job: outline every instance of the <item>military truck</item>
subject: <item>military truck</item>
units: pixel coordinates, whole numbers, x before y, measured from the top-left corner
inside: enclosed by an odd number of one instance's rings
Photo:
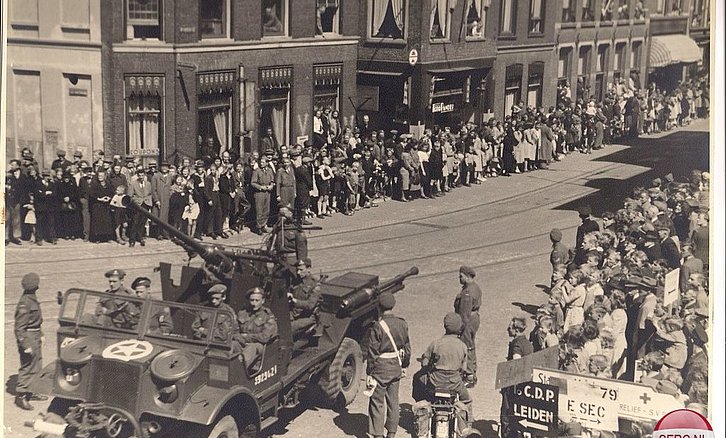
[[[36,430],[74,437],[253,437],[277,422],[280,409],[296,405],[303,390],[312,386],[328,404],[348,405],[355,399],[364,373],[361,342],[368,327],[379,318],[378,297],[383,291],[395,292],[404,288],[404,279],[418,273],[416,266],[388,281],[380,282],[378,276],[355,272],[321,280],[319,284],[322,296],[318,314],[318,336],[292,334],[287,294],[296,271],[272,247],[263,250],[210,246],[195,241],[134,204],[128,204],[130,209],[140,212],[169,233],[175,241],[204,260],[202,267],[182,266],[180,270],[163,261],[159,266],[163,300],[78,289],[65,291],[60,311],[57,344],[58,359],[45,368],[35,383],[35,391],[54,397],[46,416],[31,423]],[[195,338],[192,325],[202,314],[214,331],[224,317],[235,321],[236,316],[227,310],[202,305],[205,291],[214,283],[228,285],[228,304],[236,311],[247,305],[245,291],[257,286],[267,291],[266,304],[277,318],[278,334],[265,348],[257,363],[245,365],[228,334],[214,332],[202,339]],[[98,304],[111,302],[119,312],[112,325],[96,317]]]

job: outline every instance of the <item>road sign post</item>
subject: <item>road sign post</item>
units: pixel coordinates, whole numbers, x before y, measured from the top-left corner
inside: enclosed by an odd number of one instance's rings
[[[512,402],[513,428],[534,437],[557,437],[559,387],[533,382],[526,382],[516,386]]]

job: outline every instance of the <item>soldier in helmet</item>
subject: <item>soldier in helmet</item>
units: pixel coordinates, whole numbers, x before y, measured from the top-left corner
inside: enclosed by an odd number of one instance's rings
[[[272,231],[272,239],[270,239],[269,250],[276,252],[284,257],[290,265],[295,266],[297,262],[308,258],[307,238],[299,225],[294,222],[292,211],[286,207],[281,207],[279,211],[279,219]]]
[[[242,346],[242,356],[247,367],[253,367],[261,356],[265,345],[271,341],[278,333],[278,329],[276,319],[271,310],[265,306],[265,293],[263,289],[259,287],[251,288],[247,293],[248,301],[248,305],[243,309],[238,312],[238,318],[240,333],[234,338]]]
[[[298,278],[296,283],[288,294],[291,308],[290,315],[292,330],[293,334],[304,331],[317,323],[316,311],[321,296],[318,282],[310,273],[311,263],[310,259],[306,258],[298,261],[296,265],[297,269]]]
[[[34,376],[42,370],[42,340],[41,325],[43,321],[41,309],[36,294],[39,287],[39,276],[35,273],[28,273],[20,280],[23,291],[16,308],[15,317],[15,333],[20,359],[20,365],[16,387],[16,393],[15,404],[23,410],[33,410],[30,400],[47,400],[46,396],[34,395],[29,389],[29,385]]]
[[[224,313],[219,313],[216,320],[216,327],[210,327],[212,314],[211,312],[200,312],[192,323],[193,337],[199,340],[206,340],[212,331],[213,341],[226,342],[234,337],[239,331],[236,321],[231,317]],[[220,284],[214,284],[208,291],[209,296],[208,307],[227,311],[234,316],[234,309],[226,303],[227,286]]]
[[[139,307],[127,299],[135,295],[134,292],[125,287],[123,283],[125,276],[125,271],[118,269],[114,269],[105,273],[105,277],[108,279],[109,287],[105,292],[117,295],[119,298],[104,298],[100,299],[95,312],[97,324],[107,327],[113,326],[119,328],[133,328],[134,322],[138,323],[138,319],[140,315]]]

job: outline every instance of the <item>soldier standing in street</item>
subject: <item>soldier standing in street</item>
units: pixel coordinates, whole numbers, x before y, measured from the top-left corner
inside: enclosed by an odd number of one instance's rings
[[[454,303],[454,311],[459,314],[463,322],[463,327],[461,335],[461,339],[468,348],[467,361],[467,368],[471,374],[466,376],[467,387],[471,387],[475,385],[477,381],[476,373],[477,369],[476,346],[476,336],[480,323],[479,311],[481,304],[482,292],[478,285],[474,280],[476,274],[472,267],[465,266],[461,266],[459,270],[459,280],[463,290],[456,296]]]
[[[39,285],[39,276],[35,273],[28,273],[22,278],[21,283],[23,294],[20,298],[16,308],[15,317],[15,333],[20,359],[20,365],[16,389],[15,404],[23,410],[32,410],[31,400],[43,401],[48,399],[44,396],[34,395],[29,389],[29,385],[32,379],[42,368],[42,339],[41,326],[43,321],[41,309],[36,295]]]
[[[367,388],[373,391],[369,401],[368,414],[369,418],[368,433],[375,438],[384,438],[384,427],[387,432],[386,437],[391,438],[395,436],[398,426],[400,413],[399,398],[399,385],[405,369],[409,366],[411,351],[407,324],[405,320],[392,314],[392,310],[395,306],[395,298],[392,293],[384,292],[379,296],[379,305],[382,313],[379,321],[372,326],[368,332],[364,345],[364,356],[367,361]]]

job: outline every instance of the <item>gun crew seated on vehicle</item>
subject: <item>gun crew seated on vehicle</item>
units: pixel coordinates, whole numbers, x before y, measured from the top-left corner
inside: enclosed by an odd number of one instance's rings
[[[119,269],[114,269],[105,273],[105,277],[109,280],[109,288],[104,292],[113,294],[118,296],[118,298],[101,298],[96,306],[95,313],[95,323],[104,327],[113,327],[127,329],[135,329],[138,325],[141,314],[142,303],[128,299],[136,294],[124,286],[123,281],[126,275],[124,271]]]
[[[319,284],[320,280],[311,275],[311,260],[308,258],[297,261],[296,265],[298,278],[288,295],[290,303],[290,318],[293,337],[311,332],[317,328],[317,318],[318,308],[321,297]]]

